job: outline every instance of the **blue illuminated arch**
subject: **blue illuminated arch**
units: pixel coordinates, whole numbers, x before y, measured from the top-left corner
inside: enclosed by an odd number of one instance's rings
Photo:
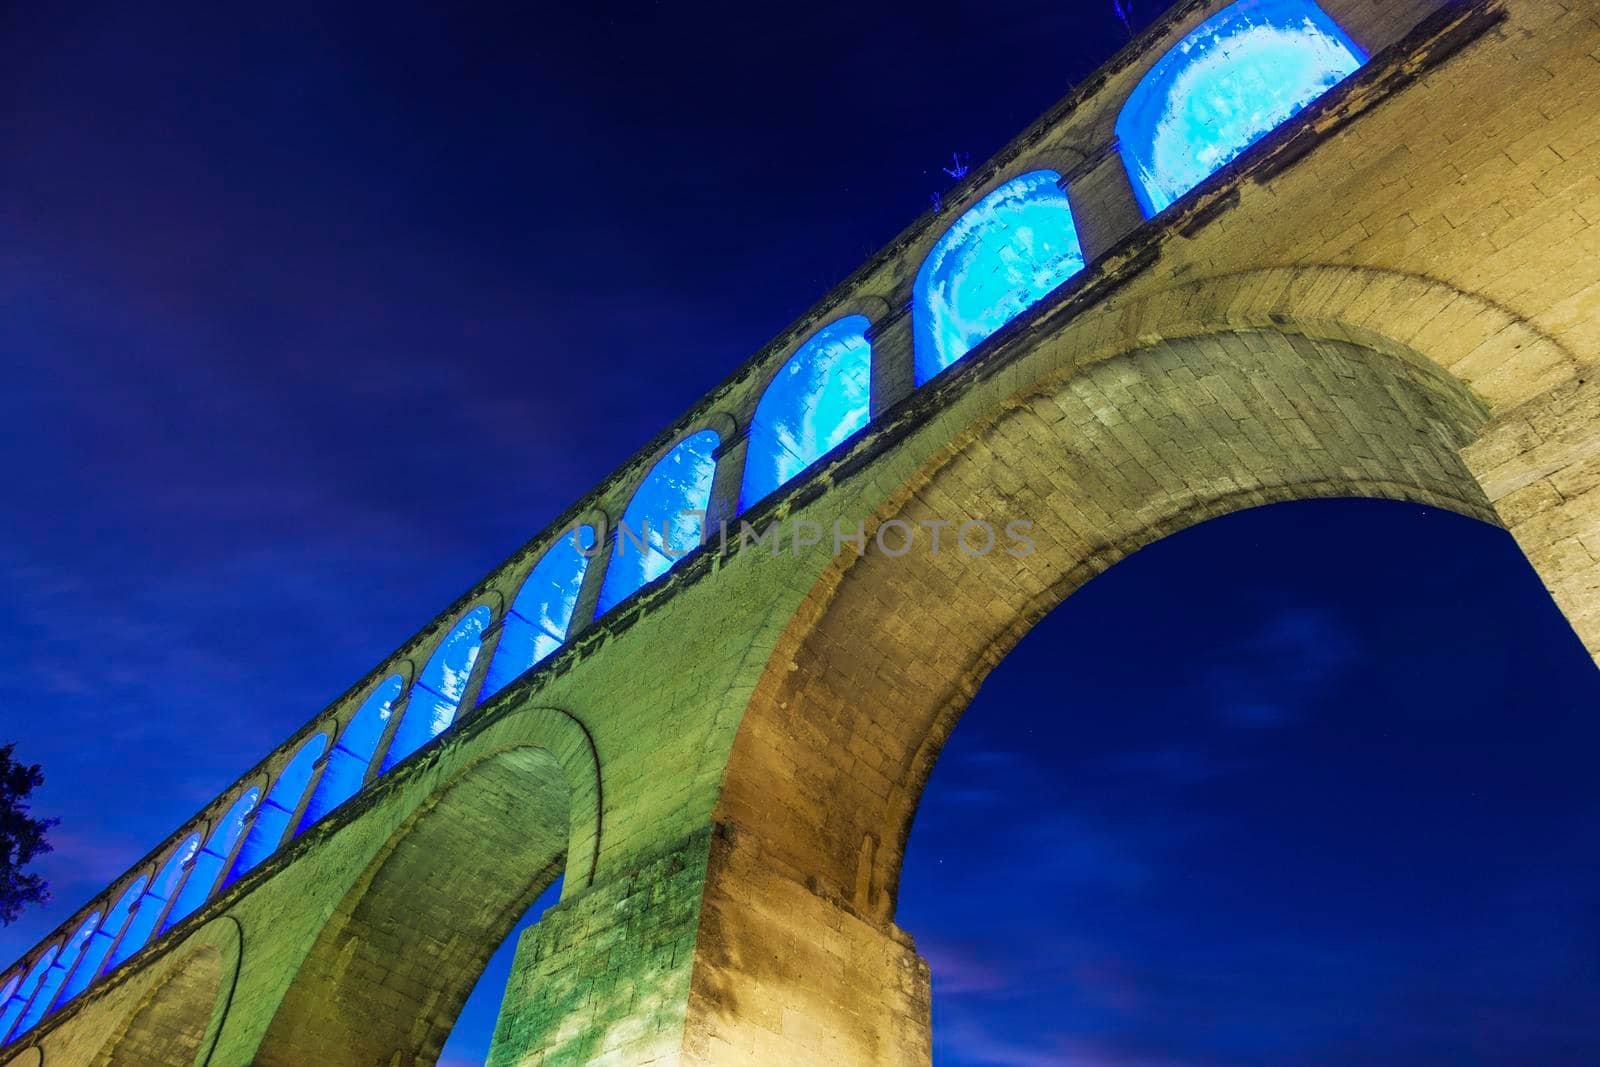
[[[151,881],[138,902],[122,936],[113,949],[105,968],[108,973],[136,953],[147,944],[167,904],[178,890],[190,863],[200,848],[200,835],[196,833],[190,835],[177,846]]]
[[[105,920],[89,940],[77,965],[67,979],[55,1006],[60,1007],[74,998],[90,985],[100,973],[102,963],[125,925],[147,882],[147,876],[141,876],[130,885],[107,914]]]
[[[271,788],[249,828],[235,860],[223,883],[224,887],[230,885],[274,853],[284,840],[286,830],[306,791],[318,760],[327,747],[327,734],[318,733],[306,741],[290,759]]]
[[[47,972],[52,965],[57,954],[58,946],[51,946],[36,961],[0,1008],[0,1037],[9,1042],[12,1029]]]
[[[921,386],[1083,268],[1084,262],[1070,207],[1055,172],[1041,169],[1012,179],[992,191],[955,221],[934,246],[918,271],[913,290],[915,382]]]
[[[523,583],[502,624],[500,635],[479,698],[481,704],[561,646],[567,637],[595,538],[594,528],[583,524],[552,543]]]
[[[481,647],[483,633],[493,619],[489,607],[480,605],[465,615],[442,641],[413,685],[406,707],[380,769],[384,773],[447,729],[453,722]]]
[[[1200,25],[1164,55],[1137,85],[1118,117],[1116,131],[1128,175],[1147,218],[1158,213],[1364,64],[1366,55],[1313,0],[1238,0]]]
[[[295,834],[303,832],[360,790],[392,712],[393,706],[403,692],[404,680],[397,673],[382,681],[366,699],[345,728],[330,754]]]
[[[700,544],[716,466],[715,452],[720,443],[719,434],[707,428],[685,438],[657,462],[635,492],[620,521],[596,611],[599,617],[644,585],[665,573],[681,558]]]
[[[820,329],[809,338],[779,370],[762,395],[752,419],[740,505],[741,511],[765,498],[863,426],[869,419],[871,348],[864,334],[870,324],[864,316],[845,317]]]
[[[218,877],[260,798],[260,790],[252,787],[238,798],[211,833],[205,845],[196,856],[189,875],[161,926],[162,933],[190,915],[208,900],[217,884]]]
[[[75,965],[99,924],[100,912],[96,911],[87,918],[57,956],[54,962],[46,972],[8,1041],[32,1028],[43,1017],[61,986]]]

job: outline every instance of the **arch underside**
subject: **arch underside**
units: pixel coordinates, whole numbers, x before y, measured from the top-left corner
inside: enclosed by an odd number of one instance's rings
[[[1494,513],[1458,454],[1489,416],[1468,390],[1439,369],[1347,341],[1247,329],[1164,340],[1026,388],[946,447],[875,516],[876,523],[982,520],[998,531],[1013,521],[1031,522],[1032,553],[973,556],[949,549],[930,555],[926,540],[906,555],[890,559],[869,539],[867,552],[837,561],[815,588],[765,668],[736,738],[718,808],[720,816],[759,840],[765,859],[871,922],[887,923],[893,914],[901,856],[920,794],[943,742],[985,676],[1033,625],[1074,590],[1138,548],[1195,523],[1252,506],[1317,497],[1375,497],[1427,504],[1497,523]]]
[[[570,799],[566,773],[555,755],[542,748],[514,747],[480,760],[439,791],[397,831],[323,928],[272,1021],[253,1063],[289,1067],[310,1063],[424,1065],[435,1062],[466,999],[489,958],[535,898],[561,875],[568,847]]]
[[[242,954],[242,941],[237,922],[224,916],[201,927],[165,957],[132,1008],[111,1029],[111,1035],[89,1062],[95,1067],[189,1067],[207,1061],[227,1013]]]
[[[211,1008],[221,987],[220,955],[214,947],[205,946],[186,955],[160,983],[149,1000],[134,1013],[122,1035],[96,1059],[96,1067],[148,1067],[155,1064],[191,1065],[201,1050],[211,1016]]]

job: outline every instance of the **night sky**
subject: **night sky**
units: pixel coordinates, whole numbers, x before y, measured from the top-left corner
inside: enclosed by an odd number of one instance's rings
[[[1109,3],[1047,3],[584,4],[567,11],[516,7],[7,5],[0,9],[0,418],[9,486],[0,509],[0,737],[47,771],[38,811],[63,819],[43,864],[57,900],[0,932],[0,958],[19,955],[516,548],[924,209],[954,152],[982,160],[1125,40]],[[1590,772],[1600,679],[1505,534],[1467,520],[1398,504],[1289,505],[1213,522],[1141,552],[1067,601],[994,674],[938,764],[909,852],[899,915],[935,968],[936,1058],[945,1066],[1180,1067],[1287,1064],[1588,1064],[1600,1062],[1600,1043],[1580,1017],[1600,992],[1600,790]],[[469,1064],[499,995],[489,975],[448,1062]]]

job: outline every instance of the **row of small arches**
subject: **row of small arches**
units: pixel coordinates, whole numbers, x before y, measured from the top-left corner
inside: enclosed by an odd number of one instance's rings
[[[316,733],[293,754],[268,789],[245,789],[207,833],[191,832],[154,871],[129,883],[111,904],[93,910],[66,940],[52,945],[0,985],[0,1041],[13,1041],[358,792],[454,724],[494,614],[481,604],[459,618],[409,687],[398,673],[373,687],[329,750],[329,733]],[[1362,65],[1366,57],[1337,24],[1311,0],[1238,0],[1201,24],[1161,58],[1135,87],[1115,124],[1124,164],[1145,217],[1156,215]],[[930,249],[914,281],[912,305],[914,382],[921,387],[1084,268],[1084,257],[1060,174],[1039,169],[1004,182],[957,218]],[[477,702],[487,700],[566,643],[592,557],[604,559],[594,613],[597,618],[667,571],[703,538],[703,516],[710,506],[722,437],[706,428],[682,438],[650,469],[629,500],[609,552],[597,546],[594,527],[583,525],[547,547],[503,617]],[[823,326],[798,347],[765,388],[752,416],[738,505],[741,512],[765,500],[869,423],[873,350],[867,317],[852,314]]]

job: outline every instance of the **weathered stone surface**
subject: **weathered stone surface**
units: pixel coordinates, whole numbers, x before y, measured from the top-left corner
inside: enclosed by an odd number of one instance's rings
[[[973,174],[937,217],[925,217],[242,781],[268,782],[305,735],[339,729],[373,681],[396,671],[408,680],[455,618],[481,604],[498,618],[544,547],[576,518],[619,515],[636,480],[682,434],[707,425],[736,438],[773,372],[817,325],[848,313],[881,323],[873,423],[800,484],[747,517],[863,528],[864,546],[704,551],[585,630],[553,657],[37,1029],[10,1062],[58,1064],[429,1064],[484,960],[529,901],[564,870],[563,901],[523,938],[495,1040],[494,1067],[564,1064],[898,1064],[928,1062],[928,971],[892,918],[905,834],[940,746],[983,677],[1034,622],[1079,586],[1137,548],[1207,517],[1280,500],[1358,495],[1419,501],[1502,524],[1512,532],[1591,651],[1600,653],[1600,393],[1590,379],[1600,337],[1600,28],[1593,6],[1546,1],[1324,0],[1374,58],[1364,71],[1158,219],[1138,226],[1105,153],[1120,101],[1165,48],[1222,3],[1191,0]],[[905,303],[921,257],[961,208],[1008,178],[1043,165],[1063,173],[1095,261],[1086,272],[933,382],[912,391]],[[962,521],[1030,522],[1031,554],[962,555],[952,540]],[[944,551],[886,552],[874,536],[925,521],[949,521]]]

